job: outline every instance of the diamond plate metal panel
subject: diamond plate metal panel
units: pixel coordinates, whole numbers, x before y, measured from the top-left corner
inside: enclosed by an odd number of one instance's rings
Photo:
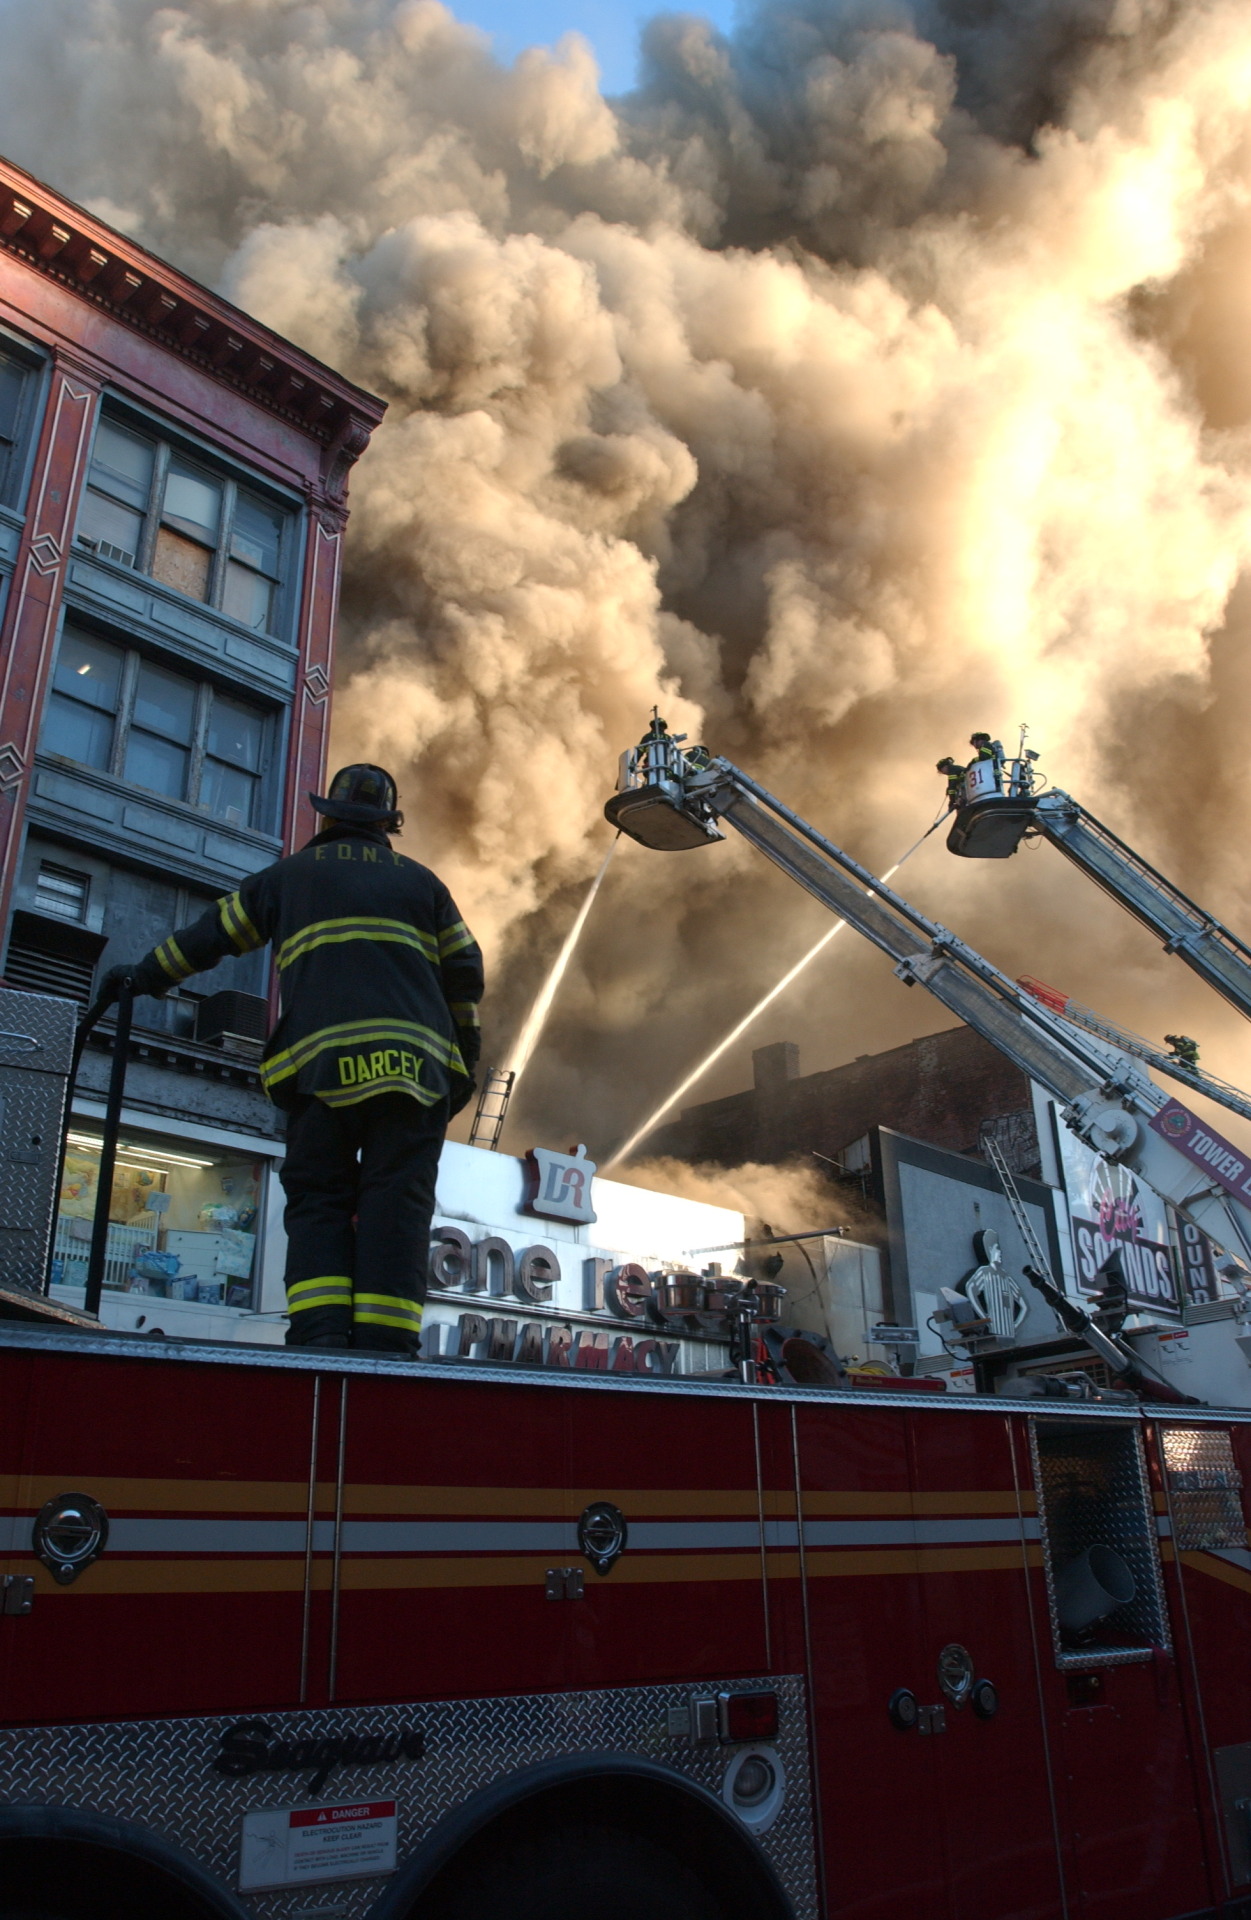
[[[46,996],[0,989],[0,1283],[34,1292],[42,1290],[53,1223],[56,1175],[74,1033],[75,1008],[68,1002]]]
[[[1031,1443],[1046,1585],[1056,1662],[1062,1669],[1133,1663],[1150,1659],[1154,1648],[1172,1649],[1160,1569],[1157,1526],[1141,1433],[1135,1425],[1095,1427],[1083,1422],[1031,1421]],[[1137,1587],[1134,1600],[1091,1630],[1104,1638],[1066,1644],[1058,1620],[1055,1581],[1063,1568],[1095,1542],[1111,1547],[1128,1563]]]
[[[37,1290],[42,1288],[52,1222],[61,1129],[64,1121],[65,1081],[59,1077],[0,1066],[0,1283]]]
[[[27,1070],[67,1076],[70,1069],[78,1009],[73,1002],[48,995],[22,992],[0,987],[0,1065],[21,1067]]]
[[[1234,1459],[1231,1435],[1228,1431],[1165,1427],[1161,1434],[1163,1459],[1167,1479],[1175,1545],[1178,1551],[1247,1547],[1247,1532],[1241,1499],[1242,1478]]]
[[[697,1689],[675,1685],[432,1703],[406,1703],[264,1715],[265,1723],[282,1740],[324,1739],[348,1734],[397,1736],[417,1726],[425,1735],[425,1757],[419,1761],[337,1767],[321,1793],[308,1792],[309,1772],[257,1773],[242,1779],[226,1778],[212,1767],[222,1729],[235,1721],[211,1717],[0,1730],[0,1800],[80,1808],[134,1822],[180,1846],[232,1889],[236,1888],[241,1817],[257,1809],[395,1797],[397,1803],[401,1865],[446,1812],[471,1794],[518,1769],[579,1752],[635,1754],[669,1767],[718,1796],[734,1748],[696,1745],[669,1726],[685,1724],[692,1694],[709,1695],[718,1685],[701,1683]],[[738,1679],[725,1683],[736,1690],[769,1689],[780,1695],[780,1735],[775,1742],[787,1779],[787,1799],[773,1828],[758,1839],[793,1903],[796,1920],[816,1920],[817,1907],[804,1690],[800,1677]],[[247,1895],[258,1920],[289,1920],[318,1909],[346,1920],[362,1920],[388,1882],[376,1877]]]

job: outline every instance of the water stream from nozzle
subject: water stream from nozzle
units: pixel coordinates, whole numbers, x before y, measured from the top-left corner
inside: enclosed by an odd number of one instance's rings
[[[515,1095],[516,1087],[534,1051],[551,1009],[557,991],[565,974],[617,846],[619,835],[613,840],[576,916],[508,1058],[508,1069],[514,1074],[511,1093]]]
[[[762,1012],[776,1000],[825,949],[847,923],[839,918],[823,933],[820,938],[723,1038],[649,1116],[646,1120],[601,1167],[600,1172],[606,1174],[621,1163],[661,1120],[747,1030]],[[946,815],[940,815],[939,819],[921,836],[881,878],[883,884],[888,883],[925,841]]]

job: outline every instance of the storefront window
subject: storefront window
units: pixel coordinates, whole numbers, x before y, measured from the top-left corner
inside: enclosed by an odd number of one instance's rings
[[[264,1164],[226,1149],[130,1131],[119,1138],[110,1202],[104,1288],[217,1307],[246,1308],[253,1306],[257,1220]],[[98,1189],[101,1139],[98,1130],[89,1123],[69,1130],[55,1237],[53,1284],[84,1287]]]

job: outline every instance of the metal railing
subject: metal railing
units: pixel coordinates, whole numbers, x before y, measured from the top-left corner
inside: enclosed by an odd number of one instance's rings
[[[121,981],[116,995],[117,1015],[99,1159],[98,1184],[89,1251],[83,1312],[98,1317],[108,1255],[108,1244],[112,1226],[109,1214],[133,1013],[134,983],[127,977]],[[86,1040],[112,1002],[99,997],[87,1011],[79,1025],[75,1039],[66,1097],[66,1120],[60,1143],[55,1190],[58,1200],[63,1184],[70,1104]],[[50,1241],[43,1289],[46,1295],[50,1286],[55,1235]]]

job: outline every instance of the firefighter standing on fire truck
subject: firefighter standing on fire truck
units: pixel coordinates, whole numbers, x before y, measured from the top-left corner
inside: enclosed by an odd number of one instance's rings
[[[272,1101],[288,1113],[287,1154],[280,1174],[287,1197],[289,1344],[416,1354],[419,1348],[437,1167],[448,1120],[473,1093],[480,1041],[477,1008],[484,987],[480,952],[443,883],[431,871],[393,850],[389,837],[402,825],[394,780],[382,768],[357,764],[336,773],[327,797],[308,796],[328,824],[303,849],[250,877],[190,926],[171,935],[136,965],[111,968],[102,987],[114,999],[128,977],[136,993],[161,995],[191,976],[272,941],[283,1010],[261,1059],[261,1080]]]

